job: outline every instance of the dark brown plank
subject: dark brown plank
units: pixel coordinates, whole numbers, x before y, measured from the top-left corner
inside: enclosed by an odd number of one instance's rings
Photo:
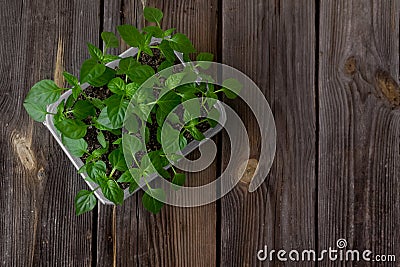
[[[1,88],[0,107],[2,127],[0,131],[1,139],[0,147],[2,179],[0,179],[0,201],[2,216],[0,216],[0,260],[1,266],[90,266],[92,259],[92,213],[77,217],[74,213],[74,197],[79,188],[85,188],[85,184],[62,151],[43,125],[32,121],[22,107],[23,100],[31,86],[40,79],[56,77],[58,85],[63,85],[62,74],[63,68],[76,74],[83,59],[87,54],[85,49],[86,41],[97,41],[99,22],[99,2],[95,0],[83,1],[14,1],[2,0],[0,14],[1,36],[0,40],[2,61],[0,74]]]
[[[336,239],[346,238],[349,248],[362,250],[367,249],[380,254],[398,254],[400,241],[400,182],[399,177],[400,165],[399,134],[400,127],[399,90],[398,82],[399,72],[399,1],[321,1],[319,85],[320,107],[320,118],[318,202],[318,230],[319,248],[336,247]],[[365,266],[365,262],[360,262],[358,266]],[[323,266],[332,265],[329,261]]]
[[[241,70],[256,82],[265,95],[271,106],[275,117],[277,132],[277,154],[269,176],[259,189],[252,194],[247,191],[248,183],[240,181],[236,188],[221,200],[221,266],[247,266],[268,265],[269,261],[261,262],[257,260],[257,251],[267,245],[269,250],[311,248],[315,246],[315,165],[316,145],[315,76],[315,8],[314,1],[269,1],[255,0],[249,1],[225,0],[222,7],[223,27],[222,62]],[[246,125],[250,136],[251,158],[258,158],[261,141],[257,124],[245,103],[235,99],[232,104]],[[229,159],[229,139],[225,138],[223,144],[223,168]]]
[[[123,207],[114,208],[101,206],[99,210],[98,245],[98,265],[103,266],[132,266],[136,264],[140,266],[211,266],[216,264],[216,208],[215,204],[197,208],[179,208],[166,206],[158,215],[152,215],[143,208],[141,202],[141,192],[125,202]],[[181,32],[187,34],[199,51],[216,52],[218,43],[217,32],[217,0],[197,1],[162,1],[148,0],[146,5],[160,8],[165,14],[162,24],[164,28],[175,27]],[[120,4],[110,0],[104,2],[104,29],[115,31],[115,26],[124,23],[131,23],[139,27],[143,27],[142,2],[137,0],[124,1]],[[215,179],[216,167],[215,163],[205,171],[188,176],[188,185],[193,186],[206,183]]]

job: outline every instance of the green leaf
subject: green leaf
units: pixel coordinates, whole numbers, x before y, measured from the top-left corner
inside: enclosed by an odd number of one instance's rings
[[[145,82],[148,78],[152,77],[155,73],[153,68],[147,65],[143,65],[136,67],[128,72],[127,74],[130,79],[131,80],[136,83],[141,84]]]
[[[174,153],[180,150],[179,141],[179,131],[175,129],[168,123],[164,123],[163,127],[162,128],[162,145],[163,149],[166,154]]]
[[[70,85],[74,87],[79,85],[79,82],[77,78],[73,75],[65,71],[64,70],[63,75],[65,79]]]
[[[87,153],[88,144],[87,143],[83,138],[77,139],[71,139],[67,137],[63,136],[62,137],[62,142],[68,150],[72,155],[77,157],[81,157],[86,153]]]
[[[102,126],[105,128],[100,130],[116,129],[121,127],[115,127],[111,122],[108,116],[107,107],[104,108],[103,108],[99,115],[99,117],[95,120],[99,125],[97,125],[96,124],[96,128],[100,128],[99,127],[100,124]]]
[[[78,139],[82,138],[86,135],[87,129],[87,125],[81,121],[72,119],[66,119],[55,123],[55,127],[64,135],[69,138],[74,139]]]
[[[110,90],[112,92],[119,95],[125,95],[125,82],[119,77],[117,77],[113,79],[108,83],[108,87]]]
[[[166,60],[162,62],[159,66],[157,70],[159,72],[165,69],[173,66],[174,64],[173,62]]]
[[[168,159],[166,157],[162,157],[163,153],[163,151],[162,150],[158,150],[156,151],[151,151],[148,155],[154,167],[158,173],[159,174],[163,177],[166,178],[170,178],[170,175],[168,171],[163,168],[169,164],[169,163]]]
[[[87,190],[80,190],[76,196],[75,199],[75,208],[76,214],[77,216],[91,210],[96,206],[97,200],[94,194],[94,192]]]
[[[173,50],[184,53],[191,53],[196,52],[196,51],[191,42],[187,37],[186,35],[180,33],[176,33],[172,38],[168,39],[170,41],[170,45]]]
[[[142,198],[142,202],[144,207],[149,211],[155,214],[156,214],[160,211],[164,204],[164,203],[158,200],[158,199],[165,200],[165,192],[160,188],[154,189],[148,188],[145,192]]]
[[[129,102],[119,95],[113,95],[104,101],[107,107],[107,113],[108,117],[114,128],[121,128],[123,125],[125,115]]]
[[[150,7],[145,7],[143,11],[144,12],[144,16],[147,21],[152,22],[159,23],[163,17],[163,15],[162,11],[156,8]]]
[[[127,144],[124,148],[124,149],[128,149],[128,153],[129,152],[132,154],[134,154],[139,151],[142,150],[144,145],[143,144],[141,140],[137,137],[133,135],[128,134],[124,134],[123,138],[126,140],[124,143]]]
[[[90,84],[95,87],[101,87],[107,84],[111,79],[115,77],[116,71],[108,67],[107,66],[103,74],[96,78],[91,79],[87,82]]]
[[[101,186],[102,191],[105,197],[111,201],[115,204],[118,205],[118,204],[122,204],[124,199],[124,193],[122,189],[119,186],[115,180],[109,179],[108,181]]]
[[[186,178],[185,174],[179,173],[175,173],[175,174],[172,181],[173,184],[178,186],[178,187],[174,187],[175,189],[179,189],[177,188],[183,186],[185,182]]]
[[[56,102],[59,98],[61,94],[62,89],[57,86],[54,81],[50,80],[41,80],[32,87],[27,95],[25,99],[25,103],[29,102],[30,103],[34,103],[37,105],[43,106]]]
[[[118,67],[117,74],[126,74],[133,70],[135,68],[141,65],[140,64],[140,63],[136,61],[133,57],[128,57],[120,60]]]
[[[159,48],[162,53],[165,57],[168,62],[174,62],[176,59],[175,53],[174,52],[170,45],[170,42],[166,41],[168,40],[164,40],[159,44]]]
[[[139,89],[140,85],[136,83],[129,83],[128,85],[127,83],[125,90],[126,96],[128,96],[130,98],[135,94],[138,89]]]
[[[145,41],[144,36],[139,32],[137,28],[131,25],[126,24],[124,25],[117,26],[117,29],[122,38],[129,46],[134,47],[139,47],[143,45],[144,45]]]
[[[72,89],[72,95],[75,100],[77,99],[82,91],[82,89],[80,85],[79,84],[75,86]]]
[[[88,175],[89,176],[100,184],[100,177],[102,177],[106,175],[106,165],[103,161],[99,160],[101,161],[96,161],[95,163],[89,164],[86,165],[86,171]]]
[[[169,89],[173,89],[181,85],[181,83],[186,74],[181,72],[180,73],[176,73],[171,75],[167,78],[165,82],[165,86]]]
[[[197,55],[196,59],[198,66],[204,69],[208,69],[210,67],[210,63],[207,63],[213,61],[214,55],[210,53],[201,53]]]
[[[162,38],[164,37],[164,33],[161,28],[160,28],[156,26],[148,26],[142,29],[145,33],[146,32],[152,36],[156,37],[157,38]]]
[[[157,101],[157,103],[159,107],[165,114],[169,114],[173,109],[181,103],[181,97],[174,92],[175,91],[171,91],[162,96],[162,98]]]
[[[114,168],[120,171],[126,171],[128,168],[126,164],[125,159],[123,153],[121,149],[115,149],[117,150],[113,150],[109,155],[108,158],[110,162],[113,167]]]
[[[45,119],[47,112],[46,107],[47,109],[47,106],[42,104],[26,102],[22,104],[29,115],[32,119],[39,122],[43,122]]]
[[[107,63],[120,59],[120,57],[115,55],[105,54],[103,57],[103,63]]]
[[[130,193],[133,193],[139,186],[137,182],[138,181],[140,180],[140,173],[139,169],[132,169],[124,172],[117,181],[117,182],[122,183],[130,183],[129,190]],[[135,178],[131,175],[133,174],[135,177]]]
[[[83,83],[88,82],[97,78],[101,76],[106,70],[106,66],[103,65],[98,63],[96,59],[91,58],[86,60],[85,60],[82,65],[80,71],[80,75],[81,83]]]
[[[199,53],[196,58],[196,61],[213,61],[214,55],[212,53],[202,52],[203,53]]]
[[[78,119],[84,119],[88,117],[89,116],[94,116],[96,115],[96,111],[94,106],[89,101],[85,100],[80,100],[76,102],[73,108],[73,112],[74,116]]]
[[[104,43],[105,47],[105,49],[110,48],[117,48],[119,46],[119,42],[117,38],[113,32],[108,32],[106,31],[101,33],[101,37]]]
[[[165,31],[164,32],[164,37],[168,37],[177,29],[175,28],[172,28],[168,29]]]
[[[228,78],[230,79],[225,80],[222,85],[224,87],[221,89],[224,93],[229,99],[233,99],[237,97],[237,95],[243,87],[243,85],[237,80],[233,78]]]
[[[97,47],[90,43],[87,43],[88,50],[91,56],[91,57],[97,61],[102,61],[103,59],[103,52]]]
[[[94,107],[95,106],[97,109],[101,109],[100,110],[104,108],[105,106],[102,100],[101,100],[97,98],[93,98],[91,99],[90,100],[90,101]]]
[[[140,48],[143,52],[150,56],[153,56],[153,53],[151,49],[148,45],[142,45]]]
[[[102,131],[99,131],[98,136],[97,134],[97,139],[101,146],[104,148],[107,146],[107,141],[106,143],[105,137]]]
[[[192,127],[188,127],[187,129],[193,137],[196,140],[200,141],[204,139],[205,137],[203,133],[194,126],[190,126]]]

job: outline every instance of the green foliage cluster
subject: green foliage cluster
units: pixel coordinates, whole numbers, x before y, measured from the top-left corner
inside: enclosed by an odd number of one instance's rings
[[[138,48],[138,53],[133,57],[122,58],[106,53],[111,48],[119,47],[119,38],[113,32],[104,32],[100,35],[104,43],[103,50],[88,42],[87,46],[91,57],[82,63],[79,78],[67,72],[63,73],[65,79],[71,87],[72,93],[66,100],[59,104],[56,113],[49,113],[46,106],[57,101],[63,92],[70,89],[60,88],[51,80],[43,80],[35,84],[29,92],[23,105],[30,116],[36,121],[43,122],[48,114],[53,116],[54,125],[61,135],[63,143],[72,155],[86,159],[80,171],[87,174],[89,180],[99,185],[95,190],[80,190],[75,199],[76,215],[82,214],[94,208],[97,202],[94,192],[100,189],[106,198],[118,205],[124,201],[124,192],[120,185],[124,183],[129,185],[129,192],[134,192],[138,187],[138,182],[141,177],[155,173],[154,166],[159,173],[177,186],[183,186],[186,176],[173,168],[171,173],[163,168],[169,164],[162,149],[152,151],[140,159],[134,167],[127,166],[122,149],[122,129],[126,112],[131,99],[140,108],[146,109],[146,105],[140,105],[141,96],[135,93],[141,85],[156,72],[174,65],[176,58],[174,51],[183,53],[185,59],[189,60],[189,54],[197,52],[185,34],[175,33],[175,28],[164,30],[159,26],[164,14],[156,8],[146,7],[144,11],[145,19],[153,25],[145,27],[140,31],[132,25],[123,25],[116,27],[120,36],[129,46]],[[171,110],[185,100],[202,96],[218,99],[217,92],[224,92],[228,98],[234,98],[237,94],[224,88],[214,91],[214,86],[205,84],[189,84],[176,88],[157,101],[152,113],[156,115],[156,122],[160,129]],[[148,186],[142,199],[144,207],[154,213],[160,212],[164,191]],[[206,121],[194,117],[183,128],[179,136],[180,150],[187,145],[186,131],[196,140],[202,140],[204,136],[197,126]],[[156,70],[140,61],[142,53],[152,57],[155,50],[159,50],[163,61]],[[102,88],[111,91],[110,96],[105,99],[86,94],[82,87],[86,82],[95,89]],[[96,131],[98,148],[92,150],[88,149],[87,132],[93,127]],[[213,55],[209,53],[198,53],[196,61],[213,61]],[[172,88],[180,81],[177,74],[166,80],[165,85]],[[136,136],[130,135],[133,150],[142,148],[142,143]],[[106,64],[116,60],[120,60],[118,68],[110,68]],[[161,143],[161,130],[157,129],[157,142]],[[160,43],[152,44],[152,37],[161,39]],[[208,119],[207,121],[212,128],[216,125],[215,121]],[[111,134],[115,141],[111,142],[105,137]],[[175,131],[171,127],[171,134]]]

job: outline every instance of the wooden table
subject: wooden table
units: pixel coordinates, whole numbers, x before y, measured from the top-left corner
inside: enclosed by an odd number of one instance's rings
[[[62,70],[78,74],[79,66],[88,55],[86,42],[102,45],[99,35],[102,30],[113,31],[118,24],[129,23],[143,27],[142,2],[138,0],[72,0],[68,1],[34,0],[0,0],[1,37],[0,94],[1,129],[0,228],[0,266],[257,266],[297,265],[292,262],[261,262],[256,259],[257,251],[267,245],[269,249],[325,249],[335,247],[338,238],[345,238],[350,248],[400,256],[400,124],[399,49],[400,1],[342,1],[186,0],[141,0],[164,11],[163,27],[175,27],[190,37],[199,51],[215,52],[217,61],[231,65],[249,75],[264,92],[274,113],[277,129],[277,152],[271,172],[262,186],[255,193],[248,193],[246,183],[239,183],[234,190],[217,202],[198,208],[165,207],[158,215],[152,215],[143,209],[140,200],[141,193],[130,198],[122,207],[98,206],[97,210],[78,217],[74,216],[73,199],[78,190],[87,187],[43,125],[32,121],[21,106],[30,87],[41,78],[53,78],[62,85]],[[228,162],[230,141],[223,134],[216,139],[221,152],[212,166],[202,173],[189,175],[191,186],[212,182]],[[260,146],[259,132],[249,108],[238,100],[229,102],[243,118],[251,136],[251,157],[257,159]],[[344,265],[324,260],[319,266]],[[310,266],[316,263],[302,262],[297,266]],[[395,262],[387,264],[378,266],[395,266]]]

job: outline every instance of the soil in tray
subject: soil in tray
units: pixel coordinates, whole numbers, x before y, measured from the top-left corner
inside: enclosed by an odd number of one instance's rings
[[[157,140],[157,130],[158,126],[155,114],[152,112],[152,122],[147,124],[150,135],[149,141],[146,145],[147,152],[155,151],[161,149],[161,145]],[[112,151],[118,147],[118,145],[111,144],[121,137],[121,135],[116,135],[108,131],[102,131],[106,141],[110,144],[109,147],[108,152],[102,155],[101,160],[106,163],[107,170],[107,174],[111,173],[112,167],[108,160],[108,156]],[[149,65],[156,71],[160,65],[165,59],[157,49],[153,49],[153,56],[142,53],[139,60],[143,64]],[[90,86],[85,89],[85,93],[88,97],[92,97],[104,100],[113,95],[107,86],[97,87]],[[97,140],[98,130],[92,126],[88,126],[87,133],[84,138],[88,145],[88,150],[91,154],[95,150],[101,148],[101,146]],[[206,121],[195,126],[203,133],[210,128],[210,124]],[[194,139],[190,133],[186,131],[184,136],[189,144]],[[129,187],[129,183],[120,183],[121,188],[125,189],[125,188]],[[122,173],[116,170],[113,177],[119,177]],[[92,123],[90,117],[83,121],[88,124]],[[80,158],[84,163],[88,156],[85,155]],[[124,79],[125,79],[125,75],[116,75]],[[97,116],[99,115],[100,111],[97,111]],[[82,98],[77,100],[84,99]]]

